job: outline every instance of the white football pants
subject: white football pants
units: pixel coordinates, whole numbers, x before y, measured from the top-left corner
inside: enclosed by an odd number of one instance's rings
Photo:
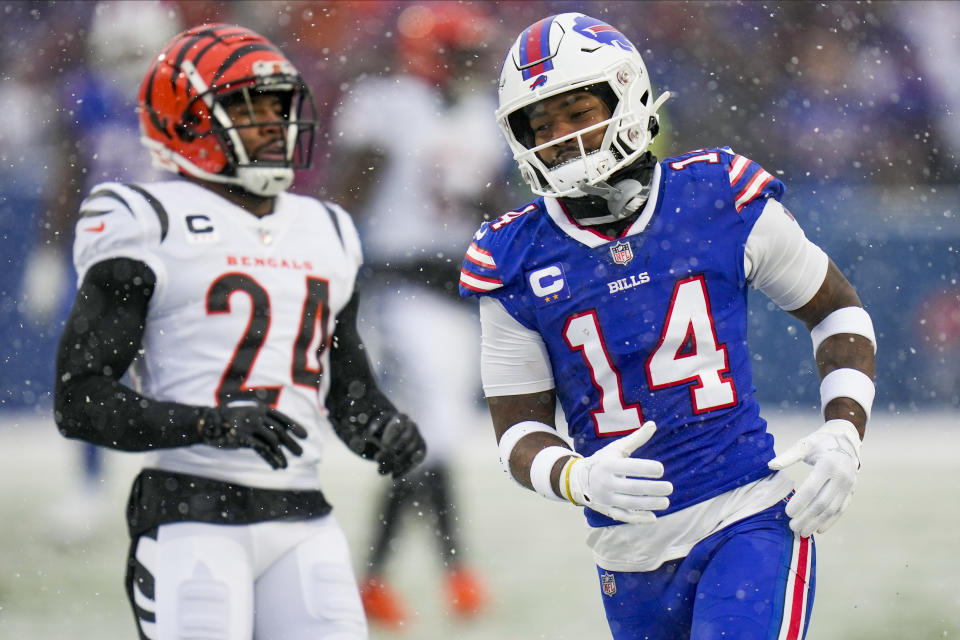
[[[368,630],[345,536],[333,515],[304,521],[273,521],[243,525],[224,525],[188,522],[160,525],[156,541],[145,535],[138,540],[135,556],[141,568],[153,577],[153,598],[148,598],[134,580],[134,599],[138,609],[155,614],[153,622],[137,616],[142,637],[156,640],[367,640]]]

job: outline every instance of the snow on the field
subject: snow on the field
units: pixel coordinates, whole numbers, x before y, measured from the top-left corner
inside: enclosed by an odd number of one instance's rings
[[[920,413],[897,415],[876,413],[863,448],[863,467],[852,506],[841,521],[817,540],[819,568],[816,602],[808,640],[871,638],[940,638],[960,635],[960,556],[955,553],[960,525],[960,417],[955,413]],[[372,638],[547,640],[608,637],[593,565],[583,543],[584,529],[579,511],[519,489],[499,467],[491,430],[485,416],[476,414],[475,427],[462,447],[456,479],[457,508],[469,561],[487,580],[493,599],[487,614],[469,623],[450,618],[445,608],[439,564],[426,528],[410,517],[389,570],[396,586],[405,595],[415,616],[407,632],[397,635],[374,630]],[[109,453],[101,520],[65,528],[64,517],[78,523],[98,507],[78,493],[80,445],[61,438],[48,417],[0,415],[0,638],[72,638],[134,637],[133,622],[121,587],[127,541],[122,514],[127,490],[139,462],[139,454]],[[335,442],[321,478],[338,518],[351,540],[356,564],[362,563],[371,534],[374,504],[383,483],[372,465],[357,459]],[[817,415],[767,415],[780,449],[817,426]]]

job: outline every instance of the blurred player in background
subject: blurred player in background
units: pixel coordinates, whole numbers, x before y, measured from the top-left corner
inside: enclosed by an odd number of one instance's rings
[[[453,492],[452,455],[473,415],[480,388],[476,353],[463,336],[477,336],[475,307],[457,299],[457,279],[463,239],[475,229],[494,190],[490,188],[509,160],[490,115],[496,107],[487,69],[491,66],[484,47],[493,34],[491,19],[475,7],[453,3],[410,4],[399,14],[395,33],[397,74],[361,77],[347,92],[331,127],[336,150],[330,164],[338,173],[332,198],[355,211],[368,262],[371,287],[365,290],[361,313],[386,389],[409,409],[427,439],[428,455],[418,472],[389,486],[376,516],[376,529],[361,593],[370,619],[397,629],[410,613],[384,575],[404,515],[423,512],[430,518],[443,567],[449,604],[455,615],[469,616],[482,608],[486,593],[477,576],[466,565]]]
[[[153,54],[182,28],[179,17],[173,5],[159,2],[126,3],[120,2],[100,2],[95,5],[86,39],[87,65],[69,76],[61,85],[60,133],[70,150],[56,156],[62,160],[50,205],[53,226],[47,236],[31,253],[25,274],[24,295],[27,310],[37,319],[51,318],[72,287],[68,281],[69,241],[73,236],[69,228],[81,198],[101,181],[159,180],[162,172],[152,166],[140,143],[135,101],[136,91]],[[107,515],[103,448],[82,442],[80,456],[82,479],[53,510],[53,532],[59,542],[72,543],[95,534]]]
[[[815,590],[815,554],[812,533],[825,531],[849,504],[859,467],[859,447],[872,406],[875,341],[872,324],[850,284],[824,252],[810,241],[781,202],[784,183],[729,148],[701,149],[658,162],[647,148],[659,129],[657,110],[670,94],[654,95],[643,61],[634,45],[611,25],[575,12],[546,17],[524,30],[507,54],[500,79],[498,120],[524,179],[539,198],[480,227],[465,256],[460,283],[462,295],[480,297],[482,377],[504,467],[519,484],[548,498],[584,507],[607,619],[614,639],[801,638],[805,633]],[[752,285],[809,327],[819,374],[824,425],[777,456],[753,393],[747,338],[747,291]],[[801,460],[814,467],[798,487],[780,470]],[[557,399],[566,419],[572,450],[554,427]]]
[[[312,95],[291,62],[270,42],[246,28],[216,24],[195,27],[176,36],[154,59],[142,82],[139,100],[140,125],[155,164],[178,175],[160,183],[99,183],[81,204],[73,257],[81,283],[58,350],[54,416],[63,435],[122,450],[150,452],[132,488],[127,514],[131,543],[126,584],[141,638],[367,638],[367,627],[346,541],[316,480],[328,426],[356,453],[377,460],[380,472],[400,477],[422,459],[425,445],[414,423],[397,409],[376,386],[356,325],[356,276],[362,263],[359,238],[348,214],[338,206],[287,193],[296,169],[309,166],[315,129]]]

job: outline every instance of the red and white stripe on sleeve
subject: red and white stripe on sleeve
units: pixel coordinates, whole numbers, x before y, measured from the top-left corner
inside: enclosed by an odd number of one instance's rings
[[[467,250],[461,271],[459,283],[461,287],[475,293],[484,293],[492,291],[503,286],[503,282],[495,277],[497,268],[494,258],[489,251],[478,246],[475,242],[471,242]]]
[[[766,186],[775,178],[756,163],[743,156],[735,155],[729,170],[729,180],[735,194],[735,207],[738,212],[742,210],[744,206],[761,194]]]

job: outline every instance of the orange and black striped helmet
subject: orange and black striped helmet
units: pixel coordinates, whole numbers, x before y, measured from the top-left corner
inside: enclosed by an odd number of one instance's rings
[[[143,143],[151,152],[155,166],[214,182],[237,184],[256,195],[273,196],[292,184],[293,170],[310,166],[315,126],[313,101],[309,89],[294,66],[280,50],[264,37],[244,27],[222,24],[208,24],[189,29],[174,37],[154,59],[141,85],[139,96],[139,116]],[[224,105],[241,97],[249,106],[251,94],[276,91],[283,107],[282,122],[257,122],[251,113],[248,126],[272,125],[278,129],[284,145],[283,160],[266,162],[250,158]]]

